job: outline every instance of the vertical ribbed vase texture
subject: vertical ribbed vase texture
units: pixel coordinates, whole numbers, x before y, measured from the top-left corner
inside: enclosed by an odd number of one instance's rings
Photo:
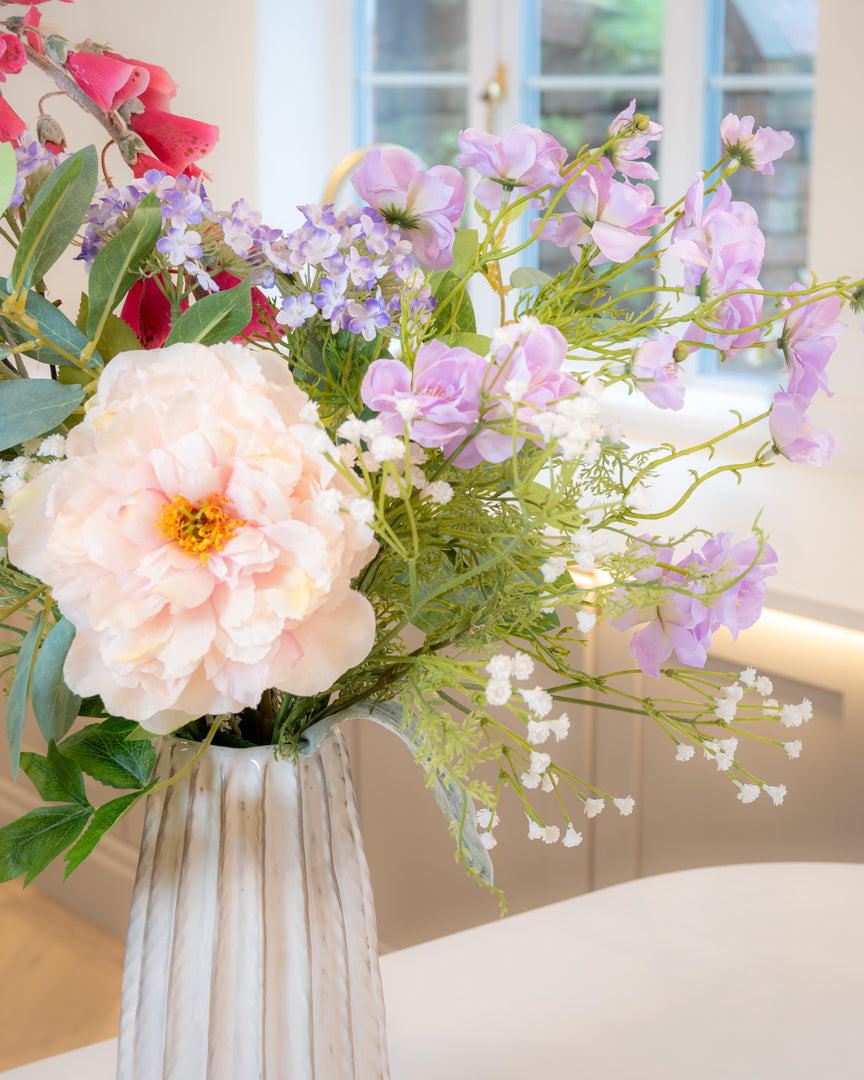
[[[123,981],[117,1080],[377,1080],[388,1077],[384,1013],[372,895],[344,741],[337,730],[312,755],[293,761],[275,758],[272,748],[236,749],[212,747],[186,776],[149,799],[131,913]],[[195,753],[196,745],[166,738],[156,770],[163,777],[179,771]]]

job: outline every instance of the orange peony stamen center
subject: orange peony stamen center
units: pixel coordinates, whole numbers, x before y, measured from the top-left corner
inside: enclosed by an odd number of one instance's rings
[[[163,537],[174,542],[184,551],[193,555],[199,555],[203,565],[208,555],[216,551],[221,551],[237,530],[247,522],[226,511],[227,498],[223,495],[214,494],[205,498],[196,506],[179,494],[169,503],[163,504],[163,511],[156,524]]]

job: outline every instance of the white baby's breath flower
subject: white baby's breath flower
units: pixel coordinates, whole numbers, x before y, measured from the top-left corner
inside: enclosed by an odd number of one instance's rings
[[[727,771],[734,762],[734,757],[738,744],[737,738],[733,737],[725,740],[711,740],[704,743],[703,748],[705,757],[715,762],[719,771]]]
[[[409,397],[405,397],[394,400],[394,405],[395,409],[404,422],[409,423],[417,414],[420,408],[420,404],[416,398]]]
[[[408,459],[411,464],[418,465],[424,464],[428,459],[429,455],[426,449],[417,443],[411,442],[409,445]]]
[[[790,759],[799,759],[803,744],[801,740],[794,740],[782,743],[783,746],[787,754]]]
[[[332,488],[328,488],[320,492],[315,498],[314,503],[317,512],[330,515],[337,513],[340,507],[341,501],[340,492]]]
[[[581,610],[576,613],[577,627],[581,633],[588,633],[593,629],[597,621],[597,617],[595,613]]]
[[[533,820],[529,820],[528,838],[532,840],[543,839],[543,830],[539,823]]]
[[[772,800],[774,805],[778,806],[782,804],[787,793],[787,789],[785,785],[772,786],[767,784],[762,786],[764,791]]]
[[[556,737],[556,741],[561,741],[566,738],[569,733],[570,727],[570,720],[565,712],[559,718],[549,721],[549,727]]]
[[[512,658],[502,653],[499,653],[490,658],[485,668],[486,672],[494,679],[510,679],[512,672]]]
[[[595,817],[601,813],[605,806],[605,799],[586,798],[584,804],[584,812],[586,817],[590,819]]]
[[[454,491],[451,485],[444,481],[435,481],[426,484],[422,489],[420,493],[422,498],[428,499],[433,503],[440,505],[445,505],[451,501]]]
[[[357,449],[353,444],[346,442],[338,445],[337,449],[339,454],[339,457],[343,464],[351,470],[359,460]]]
[[[558,826],[550,825],[552,826],[546,826],[542,831],[542,838],[545,844],[553,844],[558,841],[560,834],[560,830]]]
[[[516,652],[512,659],[512,677],[519,681],[527,679],[533,674],[534,668],[534,661],[528,654],[521,652]]]
[[[485,697],[488,704],[493,707],[504,705],[511,698],[512,690],[509,680],[502,678],[493,678],[489,680],[485,689]]]
[[[542,718],[548,715],[553,705],[553,698],[541,687],[538,686],[532,689],[522,689],[520,692],[523,699],[528,706],[529,710],[536,716]]]
[[[581,845],[583,838],[581,832],[576,832],[571,822],[569,823],[562,842],[564,847],[575,847]]]
[[[352,517],[359,523],[368,525],[375,519],[375,506],[371,499],[365,498],[358,498],[353,500],[349,508]]]
[[[539,787],[542,779],[542,773],[531,771],[522,772],[520,779],[523,787],[533,790]]]
[[[531,771],[542,775],[548,768],[551,763],[551,756],[545,753],[536,751],[531,751],[530,757],[529,768]]]
[[[767,698],[773,691],[773,685],[771,680],[766,676],[761,676],[755,680],[755,688],[760,695]]]
[[[755,667],[749,666],[740,673],[739,680],[748,688],[754,688],[757,675]]]
[[[695,749],[692,745],[682,743],[678,743],[676,751],[675,760],[678,761],[685,762],[690,760],[694,757]]]
[[[650,497],[646,488],[641,485],[636,485],[627,496],[625,500],[625,506],[637,511],[646,511],[650,509],[651,503]]]
[[[759,786],[755,784],[747,784],[735,781],[739,788],[737,798],[745,804],[750,803],[756,800],[762,791]]]
[[[512,403],[517,403],[521,401],[529,387],[527,383],[514,379],[506,380],[504,389]]]
[[[538,721],[534,719],[529,719],[527,727],[527,741],[533,745],[538,745],[546,742],[551,733],[550,721]]]
[[[780,707],[778,701],[774,699],[767,699],[763,701],[763,707],[762,709],[763,715],[776,715]]]
[[[566,570],[568,560],[563,557],[551,557],[542,564],[540,569],[544,582],[551,583],[557,580]]]
[[[541,790],[546,793],[549,793],[555,790],[554,780],[549,772],[542,773]]]
[[[337,429],[336,433],[337,437],[355,446],[359,446],[363,436],[364,426],[363,422],[354,416],[349,416]]]
[[[482,845],[488,850],[493,849],[498,843],[497,839],[492,832],[487,832],[480,835],[479,838]]]
[[[622,798],[617,798],[613,799],[613,803],[623,817],[631,815],[635,807],[635,799],[630,796]]]
[[[388,475],[384,481],[383,489],[385,495],[391,498],[399,498],[402,493],[398,480],[392,475]]]
[[[716,706],[713,714],[724,723],[729,724],[735,717],[737,710],[737,706],[734,700],[726,698],[714,698]]]
[[[371,440],[369,447],[372,454],[379,462],[404,460],[405,454],[405,445],[402,439],[386,435],[378,435]]]
[[[319,419],[319,407],[317,402],[310,399],[300,409],[298,415],[301,421],[309,423],[317,423]]]
[[[53,434],[42,440],[36,452],[37,456],[55,458],[59,459],[65,457],[65,437],[59,434]]]
[[[488,808],[481,808],[475,812],[476,821],[479,826],[484,829],[488,829],[493,828],[499,824],[499,817],[496,812],[493,816],[492,810]]]
[[[796,727],[807,721],[812,717],[812,706],[810,700],[805,698],[799,705],[784,705],[781,710],[780,714],[780,718],[783,725],[789,727]]]

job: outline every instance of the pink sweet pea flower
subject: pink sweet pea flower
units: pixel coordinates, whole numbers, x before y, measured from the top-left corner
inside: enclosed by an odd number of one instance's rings
[[[843,306],[840,296],[833,295],[817,299],[809,303],[797,304],[792,297],[784,298],[779,306],[785,313],[784,328],[779,342],[786,358],[790,375],[788,386],[789,395],[810,401],[819,388],[831,396],[824,368],[837,346],[837,338],[846,325],[837,319]],[[804,290],[800,284],[793,284],[788,291],[795,292]]]
[[[479,204],[490,211],[498,210],[510,190],[521,189],[532,192],[548,186],[561,185],[561,168],[566,160],[567,152],[551,135],[523,124],[515,124],[503,138],[471,127],[459,134],[460,153],[456,162],[462,168],[473,168],[483,177],[475,187],[474,195]]]
[[[617,139],[614,144],[608,147],[606,152],[615,169],[622,175],[639,179],[657,179],[658,175],[654,167],[642,159],[649,157],[650,151],[647,144],[659,139],[663,130],[662,126],[649,120],[640,130],[629,136]],[[608,138],[612,138],[625,127],[633,123],[635,112],[635,98],[611,123],[608,130]]]
[[[108,112],[116,109],[125,102],[140,95],[146,88],[149,81],[149,74],[144,68],[129,64],[119,59],[98,53],[82,51],[69,53],[66,60],[66,68],[81,88],[102,111]]]
[[[650,240],[650,229],[664,219],[663,208],[653,206],[653,192],[645,185],[632,185],[613,180],[611,165],[604,169],[591,164],[565,189],[567,197],[576,212],[552,216],[542,231],[542,236],[560,247],[569,247],[576,260],[582,255],[580,249],[592,241],[600,252],[593,262],[625,262]]]
[[[440,449],[447,457],[469,436],[479,417],[481,387],[488,365],[485,359],[462,347],[448,348],[442,341],[432,341],[418,348],[412,372],[401,360],[382,358],[371,363],[361,385],[361,397],[365,404],[379,413],[384,435],[401,436],[407,426],[410,439],[424,447]],[[461,454],[455,464],[462,465]]]
[[[711,577],[714,587],[721,587],[724,591],[704,605],[709,616],[712,632],[722,625],[728,628],[736,640],[741,630],[753,626],[760,617],[766,594],[766,578],[776,574],[777,555],[772,547],[755,536],[733,545],[731,532],[722,532],[707,540],[700,552],[693,552],[678,564],[682,568],[694,569]]]
[[[830,431],[813,427],[805,411],[809,402],[785,392],[778,392],[774,397],[772,409],[769,419],[769,427],[776,450],[792,462],[801,462],[821,466],[837,452],[839,444],[835,435]]]
[[[425,171],[418,157],[409,151],[398,149],[370,150],[359,168],[351,175],[353,188],[368,204],[379,211],[388,223],[402,229],[412,244],[414,256],[423,267],[433,270],[446,269],[452,265],[452,250],[455,237],[455,226],[461,219],[465,203],[465,180],[456,168],[448,166],[437,166]]]
[[[679,380],[679,367],[674,355],[680,339],[672,334],[662,334],[645,342],[635,350],[631,364],[631,372],[639,388],[652,403],[659,408],[678,410],[682,408],[684,401],[685,389]]]
[[[750,115],[740,119],[734,114],[728,114],[721,123],[720,130],[721,138],[724,148],[729,156],[738,160],[743,166],[765,174],[773,174],[774,170],[770,163],[777,159],[794,145],[794,139],[788,131],[777,131],[769,127],[761,127],[753,134],[754,118]]]
[[[27,60],[26,53],[20,40],[14,34],[2,33],[0,37],[0,82],[5,81],[7,74],[17,74],[23,69]]]

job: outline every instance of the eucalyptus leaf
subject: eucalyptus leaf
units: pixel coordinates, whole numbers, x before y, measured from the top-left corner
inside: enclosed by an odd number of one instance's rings
[[[510,285],[520,289],[527,289],[542,285],[553,279],[551,275],[533,267],[519,267],[514,269],[510,276]]]
[[[154,249],[162,228],[162,211],[156,192],[151,192],[139,204],[129,222],[99,252],[93,262],[89,277],[89,308],[87,322],[87,334],[90,339],[98,338],[108,316],[128,292],[137,279],[140,266]]]
[[[28,752],[21,753],[21,767],[34,785],[44,801],[49,802],[75,803],[81,806],[92,810],[85,790],[82,769],[59,751],[53,739],[49,742],[46,756]]]
[[[26,709],[36,649],[44,625],[45,615],[44,609],[38,613],[31,623],[19,650],[13,681],[7,699],[5,719],[13,779],[17,779],[22,737],[26,716]]]
[[[78,716],[78,710],[82,699],[68,688],[63,677],[63,668],[66,657],[75,635],[75,629],[67,619],[62,618],[51,630],[44,642],[34,665],[30,696],[37,722],[46,741],[63,739]]]
[[[394,732],[401,739],[432,778],[432,790],[436,801],[456,834],[461,859],[467,868],[491,889],[494,884],[493,867],[489,853],[482,843],[477,832],[473,801],[456,778],[440,769],[433,774],[422,758],[422,740],[413,719],[407,719],[400,704],[393,702],[386,702],[373,706],[367,702],[361,702],[346,710],[326,717],[305,729],[299,739],[298,753],[305,756],[314,753],[336,725],[350,719],[368,719]]]
[[[71,156],[52,172],[39,190],[31,208],[17,248],[10,277],[13,289],[16,293],[28,288],[42,277],[64,252],[77,234],[94,196],[98,175],[98,158],[96,148],[89,145]]]
[[[17,161],[13,146],[8,142],[2,142],[0,146],[0,214],[7,209],[14,192],[17,175]]]
[[[0,830],[0,882],[7,882],[25,873],[25,886],[47,867],[50,862],[74,842],[83,829],[92,810],[74,803],[37,807],[16,821]]]
[[[89,725],[66,738],[60,745],[60,751],[79,765],[83,771],[103,784],[111,787],[141,789],[147,784],[155,763],[155,749],[150,741],[137,740],[127,741],[127,736],[137,727],[136,722],[113,717],[97,724]]]
[[[50,431],[67,418],[81,402],[84,396],[84,388],[79,385],[64,385],[51,379],[11,379],[0,382],[0,451],[9,449],[24,441]]]
[[[98,841],[143,797],[155,786],[155,781],[143,789],[120,797],[104,804],[96,810],[87,828],[66,854],[67,865],[64,876],[64,881],[93,850]]]
[[[198,342],[209,345],[226,341],[242,332],[252,319],[251,289],[248,284],[242,284],[233,288],[209,295],[189,307],[176,321],[165,343],[167,347],[180,342]]]

